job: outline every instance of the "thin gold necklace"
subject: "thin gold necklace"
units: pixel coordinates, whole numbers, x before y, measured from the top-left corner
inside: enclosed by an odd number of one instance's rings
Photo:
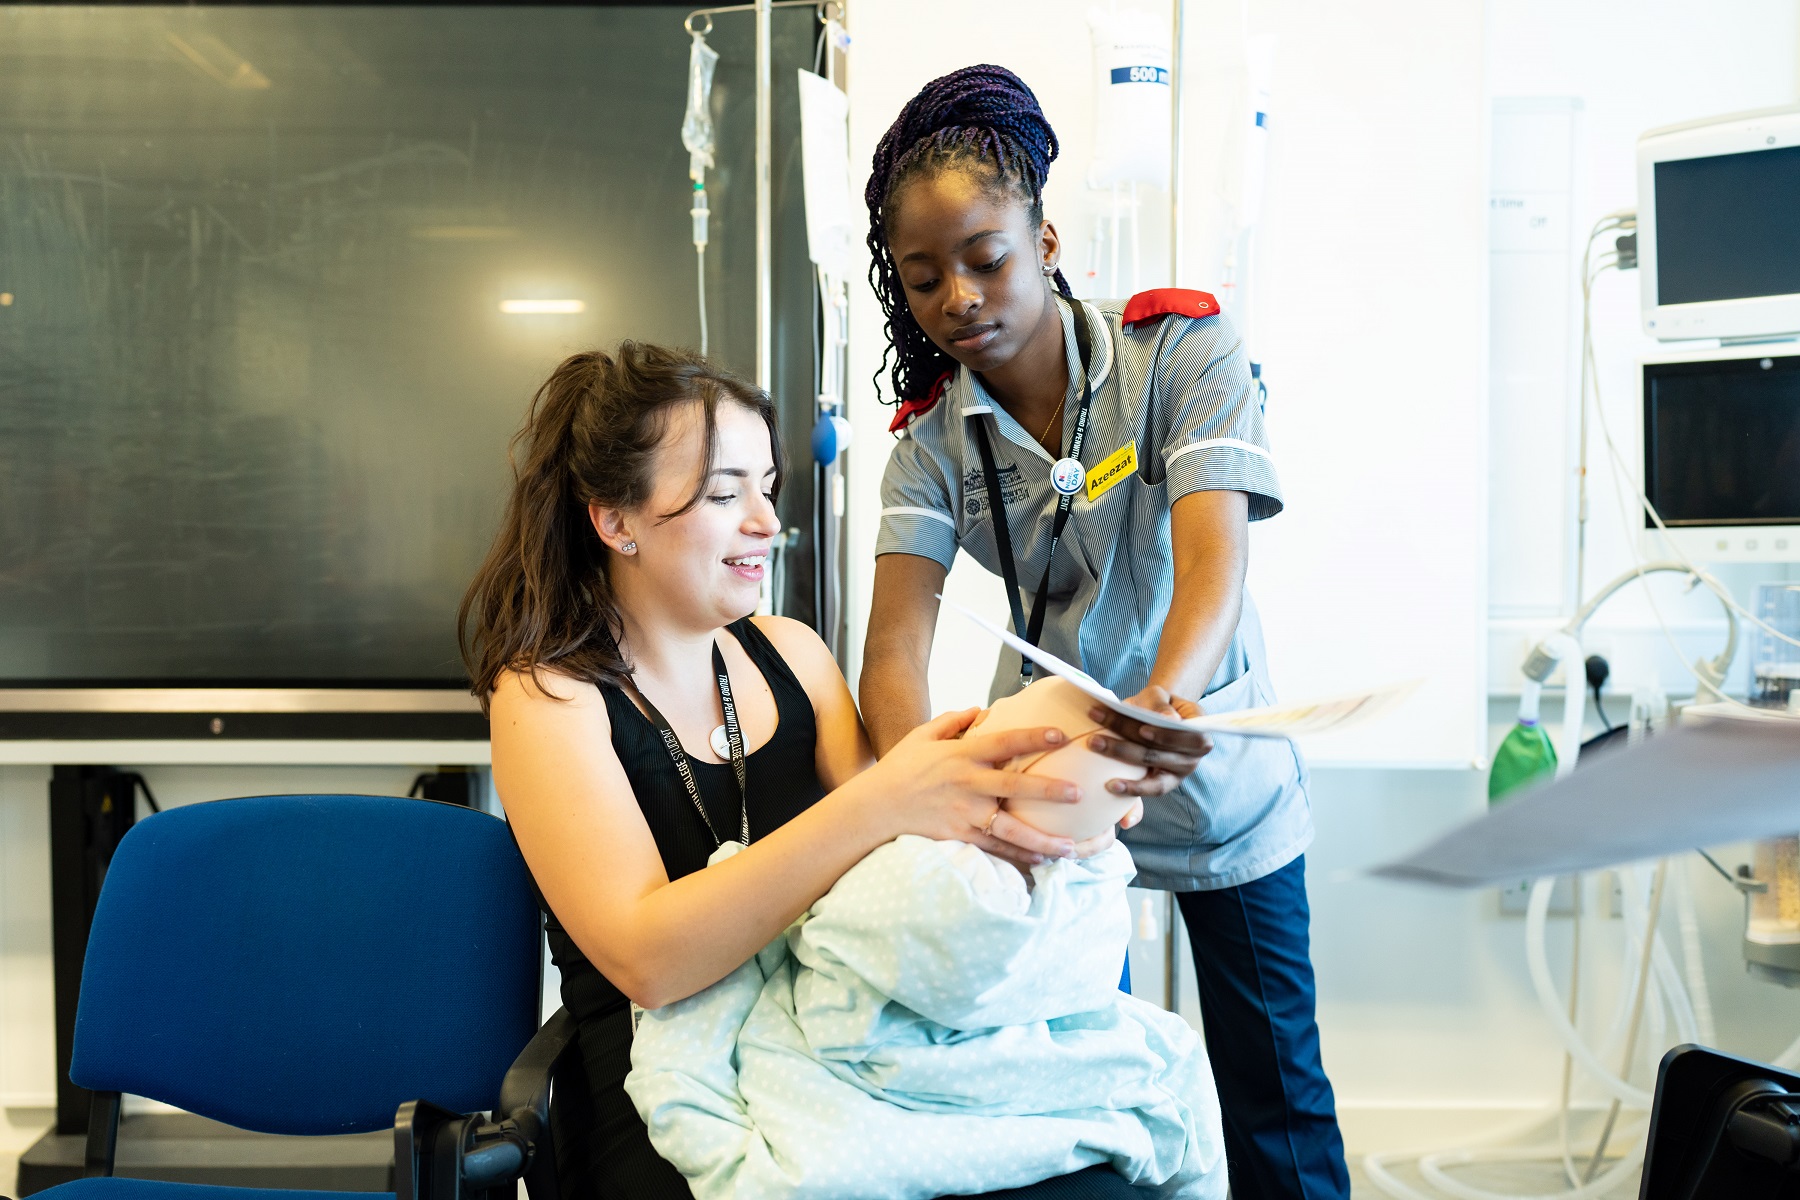
[[[1066,403],[1066,392],[1038,439],[1040,444],[1050,448],[1046,440],[1052,427],[1060,416]]]

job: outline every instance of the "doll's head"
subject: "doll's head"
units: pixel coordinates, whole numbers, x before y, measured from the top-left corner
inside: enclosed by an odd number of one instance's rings
[[[1105,785],[1113,779],[1142,779],[1147,769],[1099,754],[1088,746],[1092,736],[1103,729],[1087,715],[1095,702],[1069,681],[1050,675],[1035,682],[1022,691],[994,702],[970,729],[986,733],[1047,726],[1060,728],[1070,740],[1053,750],[1016,757],[1004,768],[1064,780],[1080,786],[1083,798],[1075,804],[1019,799],[1005,801],[1006,810],[1045,833],[1081,840],[1097,836],[1118,822],[1136,802],[1136,798],[1109,793]]]

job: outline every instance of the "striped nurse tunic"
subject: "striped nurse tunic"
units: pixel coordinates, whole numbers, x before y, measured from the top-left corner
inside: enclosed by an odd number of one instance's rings
[[[1059,301],[1070,380],[1065,412],[1073,414],[1080,400],[1080,364],[1073,321],[1086,320],[1090,329],[1092,403],[1082,458],[1090,484],[1076,495],[1052,571],[1042,647],[1082,668],[1123,697],[1146,687],[1173,594],[1170,506],[1197,490],[1237,490],[1248,494],[1251,521],[1275,516],[1283,506],[1257,393],[1240,337],[1207,294],[1169,289],[1121,301]],[[974,373],[960,367],[928,409],[916,404],[884,472],[878,554],[913,553],[950,567],[959,548],[996,575],[1002,574],[975,428],[984,422],[993,450],[1026,612],[1044,568],[1057,498],[1049,480],[1053,457],[992,398]],[[1144,822],[1123,835],[1139,868],[1138,886],[1182,891],[1230,888],[1265,876],[1299,857],[1313,836],[1304,765],[1291,742],[1223,736],[1178,790],[1147,802]],[[1232,711],[1273,702],[1258,614],[1247,593],[1235,637],[1199,704],[1211,713]],[[1018,689],[1019,655],[1002,649],[989,699]]]

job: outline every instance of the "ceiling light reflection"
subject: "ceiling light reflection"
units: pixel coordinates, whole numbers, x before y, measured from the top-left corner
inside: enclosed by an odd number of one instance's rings
[[[509,299],[500,301],[499,309],[503,313],[513,315],[541,315],[578,314],[585,311],[585,303],[578,299]]]
[[[418,240],[457,241],[482,241],[505,240],[517,237],[520,232],[516,227],[488,225],[437,225],[417,227],[411,230],[411,236]]]

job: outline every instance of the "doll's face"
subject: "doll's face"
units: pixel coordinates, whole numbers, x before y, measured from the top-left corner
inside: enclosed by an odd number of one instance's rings
[[[1083,798],[1075,804],[1009,799],[1004,805],[1010,813],[1043,832],[1083,840],[1099,835],[1119,821],[1136,802],[1136,797],[1115,795],[1105,787],[1113,779],[1138,780],[1146,774],[1145,768],[1101,755],[1089,747],[1089,740],[1103,729],[1086,715],[1095,702],[1069,681],[1053,676],[1038,680],[1020,692],[995,702],[971,728],[984,733],[1054,725],[1070,738],[1064,745],[1043,753],[1019,756],[1007,764],[1007,769],[1064,780],[1079,785]]]

